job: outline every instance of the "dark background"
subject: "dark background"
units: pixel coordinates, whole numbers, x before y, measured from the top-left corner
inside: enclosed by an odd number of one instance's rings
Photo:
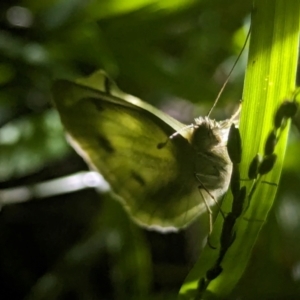
[[[79,156],[67,145],[59,119],[51,103],[51,84],[55,78],[74,78],[89,74],[98,69],[105,69],[118,83],[123,90],[157,106],[184,122],[191,123],[195,116],[206,115],[245,41],[251,10],[251,1],[86,1],[82,0],[42,1],[1,1],[0,10],[0,190],[34,184],[89,169]],[[197,257],[201,238],[206,233],[195,225],[182,233],[165,235],[140,229],[130,221],[118,204],[91,189],[4,206],[0,215],[0,299],[173,299]],[[300,197],[299,132],[292,126],[282,178],[274,207],[254,249],[248,269],[230,299],[300,299]],[[224,119],[234,112],[242,96],[243,75],[246,59],[245,51],[213,115],[216,119]],[[18,202],[18,196],[10,200]]]

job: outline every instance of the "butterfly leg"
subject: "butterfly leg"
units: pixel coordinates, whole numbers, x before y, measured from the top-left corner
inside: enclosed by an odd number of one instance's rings
[[[210,248],[215,249],[217,248],[211,244],[210,240],[210,236],[212,232],[213,228],[213,214],[212,210],[211,210],[209,205],[205,199],[205,198],[202,193],[201,190],[202,187],[200,186],[198,186],[198,190],[203,200],[208,213],[209,219],[208,218],[209,231],[207,239],[207,242]]]
[[[208,218],[209,226],[209,235],[207,239],[207,242],[209,246],[213,249],[217,249],[210,243],[210,241],[209,237],[212,232],[213,228],[213,212],[210,207],[210,206],[202,192],[203,191],[207,192],[207,193],[213,200],[218,206],[223,217],[224,219],[225,217],[222,211],[218,202],[215,198],[207,189],[201,181],[199,177],[198,178],[197,173],[194,174],[200,185],[198,186],[198,190],[203,200],[205,206],[208,213],[209,219]]]
[[[197,174],[196,172],[195,174],[194,174],[197,180],[200,184],[198,187],[199,191],[201,189],[205,190],[215,203],[218,207],[224,219],[225,217],[225,216],[218,201],[215,198],[208,190],[205,186],[201,181],[198,175]],[[208,211],[211,212],[212,212],[206,200],[205,201],[205,197],[202,195],[204,201]]]

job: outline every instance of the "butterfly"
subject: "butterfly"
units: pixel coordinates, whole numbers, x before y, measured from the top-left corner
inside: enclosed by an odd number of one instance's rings
[[[226,146],[231,120],[217,122],[206,117],[195,119],[194,123],[188,126],[179,122],[161,111],[133,96],[122,92],[110,78],[102,71],[98,71],[88,77],[74,81],[58,80],[54,82],[52,92],[55,105],[59,113],[62,122],[69,136],[71,144],[84,159],[90,167],[101,173],[111,186],[112,192],[128,213],[131,218],[140,225],[152,229],[163,231],[174,231],[187,226],[213,206],[217,200],[221,198],[228,189],[232,168],[232,164],[228,155]]]

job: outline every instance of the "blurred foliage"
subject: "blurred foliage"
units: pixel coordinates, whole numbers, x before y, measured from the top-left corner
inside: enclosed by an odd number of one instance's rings
[[[215,98],[244,42],[246,34],[244,27],[251,12],[251,1],[192,0],[162,1],[79,0],[23,1],[1,1],[0,28],[0,189],[31,184],[69,174],[87,168],[82,161],[65,142],[63,130],[56,113],[52,108],[50,88],[54,78],[76,78],[102,68],[116,79],[121,89],[156,105],[189,124],[194,116],[206,114]],[[195,225],[182,233],[165,235],[142,230],[130,222],[118,204],[92,190],[87,190],[37,201],[3,207],[0,221],[0,275],[1,299],[109,299],[173,299],[198,254],[199,244],[207,229]],[[276,204],[256,246],[248,269],[231,299],[298,299],[300,294],[300,251],[299,159],[299,133],[293,130]],[[231,115],[241,96],[245,56],[238,65],[214,114],[218,119]]]

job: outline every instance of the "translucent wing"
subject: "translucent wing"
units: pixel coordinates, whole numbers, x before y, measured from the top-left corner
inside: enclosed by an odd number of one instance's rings
[[[185,131],[168,142],[162,147],[157,146],[167,141],[168,137],[185,126],[162,112],[134,97],[121,92],[106,76],[103,72],[98,72],[88,78],[74,82],[62,80],[55,82],[53,89],[54,100],[62,121],[71,138],[76,149],[89,165],[99,171],[110,184],[117,197],[132,218],[141,225],[162,230],[172,230],[184,227],[190,223],[200,214],[206,211],[202,197],[206,197],[210,203],[212,198],[203,190],[199,193],[199,184],[195,177],[195,165],[196,153],[184,135]]]

